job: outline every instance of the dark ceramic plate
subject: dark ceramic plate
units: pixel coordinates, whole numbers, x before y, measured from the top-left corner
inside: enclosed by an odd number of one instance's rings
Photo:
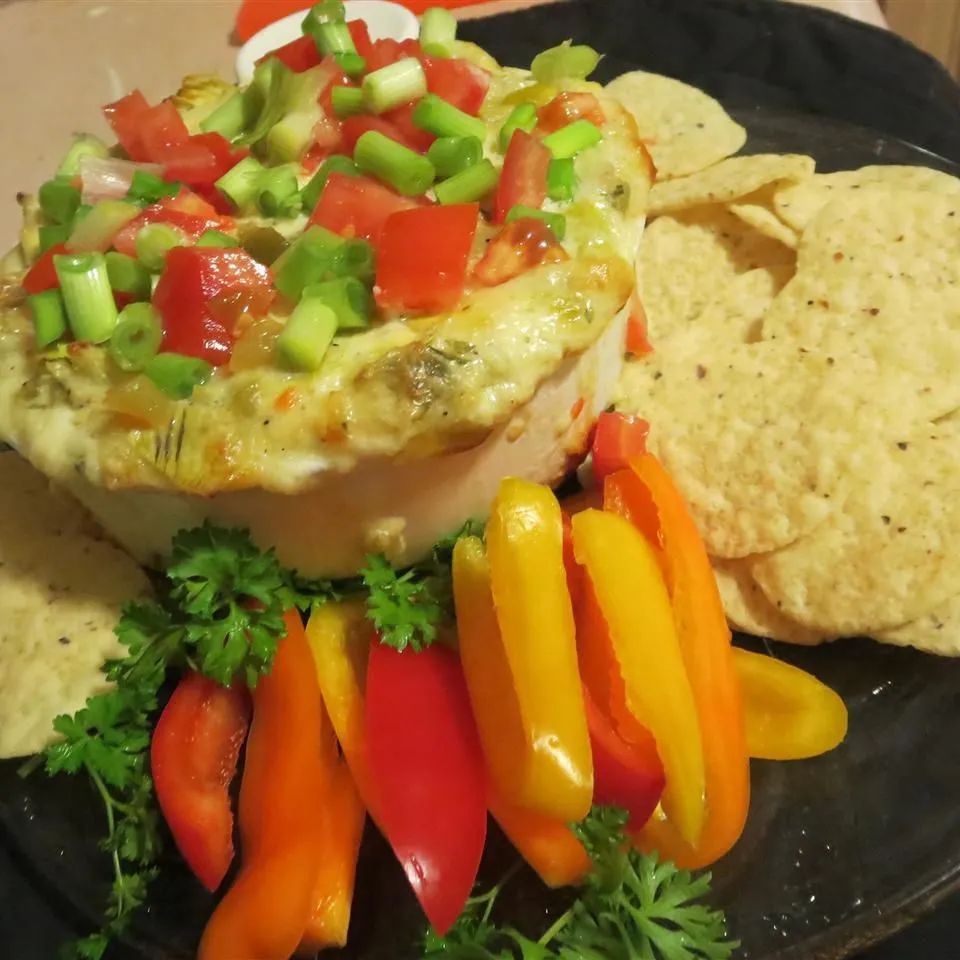
[[[855,639],[813,651],[778,647],[776,653],[816,673],[843,695],[850,709],[850,734],[845,744],[826,758],[795,764],[754,763],[754,794],[747,831],[735,851],[715,868],[715,902],[726,910],[731,930],[744,943],[740,956],[754,960],[835,960],[886,936],[960,885],[960,818],[955,811],[960,782],[955,760],[960,731],[960,664]],[[14,876],[0,878],[0,884],[30,884],[58,915],[82,931],[96,925],[107,876],[95,842],[103,830],[100,807],[83,780],[18,779],[15,764],[0,764],[0,842],[6,849]],[[812,152],[824,170],[878,163],[920,163],[958,172],[950,162],[891,138],[831,121],[762,110],[737,111],[750,132],[749,151]],[[384,843],[370,832],[363,848],[350,948],[329,956],[362,960],[415,960],[422,920]],[[127,948],[118,948],[112,956],[156,960],[188,959],[213,904],[171,856]],[[545,916],[564,910],[564,894],[547,894],[532,875],[520,875],[504,899],[504,913],[532,931],[545,929]],[[483,876],[494,881],[514,857],[503,839],[494,836],[484,863]],[[20,921],[0,907],[0,937]],[[30,950],[12,960],[36,960],[41,954]]]

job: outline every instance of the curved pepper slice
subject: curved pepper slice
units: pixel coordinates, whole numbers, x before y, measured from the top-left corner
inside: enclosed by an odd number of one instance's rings
[[[733,653],[736,669],[740,679],[745,707],[747,749],[751,757],[772,760],[795,760],[811,758],[830,751],[840,744],[846,736],[848,721],[847,709],[841,697],[811,674],[773,657],[734,648]]]
[[[435,644],[420,652],[401,652],[378,642],[370,650],[365,711],[370,775],[379,803],[381,826],[431,924],[441,936],[453,925],[466,903],[475,882],[486,837],[487,813],[483,757],[461,668],[455,652]]]
[[[510,782],[498,782],[498,788],[509,803],[566,822],[581,820],[590,809],[593,791],[592,761],[578,667],[574,621],[563,558],[563,521],[558,502],[549,488],[513,478],[502,482],[486,530],[492,592],[500,632],[519,710],[524,738],[522,773]]]
[[[296,949],[310,918],[323,838],[315,811],[316,797],[323,791],[323,708],[312,657],[298,614],[294,610],[285,614],[286,636],[280,642],[270,674],[261,677],[252,693],[253,719],[248,740],[239,803],[239,824],[242,842],[243,864],[235,882],[211,916],[197,952],[199,960],[237,960],[242,957],[263,960],[287,960]]]
[[[749,761],[746,745],[742,696],[724,611],[706,549],[683,498],[658,460],[649,453],[631,460],[631,469],[612,474],[605,482],[605,507],[629,517],[643,532],[656,531],[654,540],[667,580],[686,670],[696,701],[706,767],[706,819],[700,843],[691,845],[667,821],[652,821],[641,836],[641,845],[675,861],[679,867],[694,869],[708,865],[728,852],[743,832],[750,799]]]
[[[574,547],[577,559],[585,568],[608,628],[612,650],[624,687],[627,709],[654,736],[666,776],[662,805],[673,824],[692,845],[698,843],[704,820],[704,765],[702,744],[695,703],[680,648],[670,600],[652,547],[628,521],[612,513],[586,509],[572,518]]]

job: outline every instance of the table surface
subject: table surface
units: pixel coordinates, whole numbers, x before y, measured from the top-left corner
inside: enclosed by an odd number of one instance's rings
[[[0,2],[0,36],[18,38],[16,44],[6,44],[0,74],[11,78],[0,86],[5,131],[16,131],[20,149],[0,152],[0,183],[5,189],[0,202],[0,248],[14,241],[20,216],[14,197],[17,191],[33,191],[56,162],[80,122],[90,132],[107,135],[98,107],[138,86],[151,101],[169,93],[170,80],[192,72],[212,72],[231,77],[236,48],[231,45],[231,33],[238,0],[25,0]],[[920,957],[942,960],[956,952],[943,946],[956,938],[960,896],[951,898],[937,914],[869,954],[869,960],[910,960]],[[54,918],[44,917],[44,904],[31,891],[14,889],[6,860],[0,853],[0,933],[6,938],[5,907],[17,910],[17,925],[25,935],[32,923],[48,923],[53,934],[60,923]],[[845,14],[882,27],[885,23],[876,0],[790,0]],[[465,13],[472,16],[530,5],[531,0],[495,0]],[[169,26],[189,21],[192,29],[171,34]],[[15,947],[13,960],[20,956]]]

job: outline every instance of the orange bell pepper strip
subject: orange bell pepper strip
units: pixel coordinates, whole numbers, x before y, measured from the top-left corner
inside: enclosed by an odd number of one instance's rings
[[[504,755],[517,752],[514,746],[502,751],[493,746],[489,733],[481,736],[495,758],[490,764],[499,793],[511,804],[566,822],[582,820],[591,806],[593,787],[592,760],[577,660],[574,617],[566,579],[563,552],[563,520],[558,502],[549,488],[518,479],[505,479],[495,498],[486,534],[491,589],[502,646],[520,718],[523,739],[517,775],[506,779],[503,774],[516,760]],[[498,722],[490,714],[501,712],[502,704],[485,704],[477,709],[477,724],[484,728]],[[479,669],[474,663],[470,672],[476,689]],[[469,627],[471,616],[459,617],[457,622]]]
[[[746,744],[743,699],[733,657],[730,633],[706,549],[682,496],[658,460],[650,453],[631,459],[631,469],[614,473],[605,481],[605,508],[629,517],[642,531],[657,530],[652,543],[661,545],[658,552],[665,569],[686,670],[697,706],[706,768],[706,820],[700,842],[693,845],[666,821],[652,821],[640,837],[641,846],[658,852],[681,867],[695,869],[709,865],[729,851],[743,832],[750,800],[749,759]]]
[[[307,625],[307,634],[324,703],[361,800],[375,821],[379,822],[367,759],[365,720],[365,697],[367,665],[373,630],[366,618],[364,601],[358,599],[335,603],[326,603],[315,608]]]
[[[293,610],[285,615],[286,635],[280,642],[270,674],[261,677],[252,693],[253,713],[241,786],[238,815],[243,863],[236,880],[214,912],[203,934],[198,953],[198,960],[287,960],[299,944],[313,909],[313,893],[323,847],[315,798],[324,790],[323,751],[323,709],[311,654],[298,614]]]
[[[830,751],[839,745],[846,736],[848,721],[847,709],[841,697],[811,674],[773,657],[733,648],[734,661],[741,683],[745,708],[747,749],[751,757],[770,760],[795,760],[811,758]]]
[[[620,670],[628,712],[654,736],[667,780],[661,805],[684,839],[696,846],[703,828],[705,776],[702,743],[693,692],[688,680],[669,597],[652,547],[626,519],[612,513],[589,509],[572,518],[574,546],[577,560],[585,569],[608,629],[613,657]],[[629,730],[621,734],[629,741]]]

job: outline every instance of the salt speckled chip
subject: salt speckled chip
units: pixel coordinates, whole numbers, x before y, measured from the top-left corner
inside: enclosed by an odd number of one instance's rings
[[[911,646],[922,651],[945,656],[960,656],[960,593],[938,606],[918,619],[889,630],[876,632],[875,638],[881,642],[902,646]]]

